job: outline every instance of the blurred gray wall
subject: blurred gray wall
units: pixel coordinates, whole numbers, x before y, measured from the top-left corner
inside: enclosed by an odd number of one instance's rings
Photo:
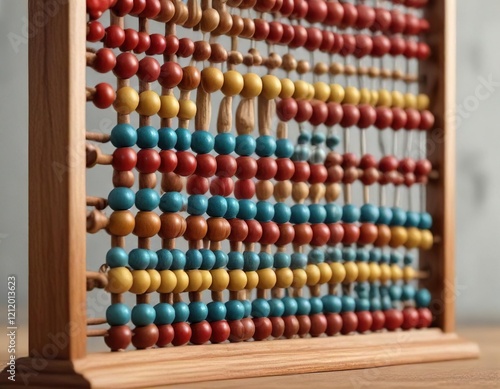
[[[500,2],[495,0],[472,1],[468,0],[458,0],[458,43],[457,66],[458,70],[457,115],[457,254],[456,266],[457,272],[457,315],[459,323],[500,323],[500,254],[500,203],[498,194],[500,190],[500,129],[500,53],[498,41],[500,34]],[[22,34],[26,27],[27,1],[0,0],[0,205],[0,297],[0,313],[5,317],[6,276],[15,273],[18,277],[18,311],[26,321],[26,308],[28,275],[27,260],[27,202],[28,198],[27,155],[27,43],[14,39]],[[477,87],[483,83],[490,83],[488,97],[478,92]],[[99,128],[110,125],[100,121]],[[108,179],[100,177],[99,181]]]

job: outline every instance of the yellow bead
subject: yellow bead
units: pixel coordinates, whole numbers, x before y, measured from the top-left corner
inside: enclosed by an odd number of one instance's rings
[[[287,78],[283,78],[285,79],[281,79],[281,91],[279,97],[283,99],[292,97],[295,91],[295,85],[292,80],[291,80]]]
[[[358,276],[356,280],[358,282],[365,282],[369,279],[370,275],[370,267],[368,263],[364,262],[358,262],[357,264],[358,272]]]
[[[429,98],[427,95],[423,94],[419,94],[418,96],[417,94],[417,109],[421,111],[421,110],[425,110],[428,109],[430,102]]]
[[[323,284],[327,283],[331,280],[333,272],[329,264],[322,262],[317,265],[320,271],[320,275],[319,284]]]
[[[338,103],[342,103],[345,97],[345,91],[343,87],[341,85],[337,84],[331,84],[330,86],[331,92],[329,97],[329,101]]]
[[[214,269],[210,271],[210,273],[212,277],[212,283],[210,287],[210,290],[215,291],[224,291],[228,286],[230,279],[228,272],[224,269]]]
[[[150,286],[145,293],[149,293],[157,291],[161,284],[161,278],[160,274],[157,270],[153,269],[148,269],[146,270],[150,277]]]
[[[426,250],[431,249],[433,245],[434,241],[433,240],[433,235],[430,230],[421,230],[421,239],[420,248]]]
[[[222,72],[217,67],[210,67],[204,68],[201,72],[201,84],[205,92],[209,93],[213,93],[220,90],[224,83],[224,76]]]
[[[379,280],[381,276],[381,270],[379,264],[375,262],[371,262],[370,264],[369,262],[369,268],[370,274],[368,280],[371,283],[375,282]]]
[[[133,278],[130,270],[125,267],[117,267],[109,270],[108,275],[108,281],[107,290],[111,293],[124,293],[128,291],[131,287],[133,283]]]
[[[280,95],[282,89],[282,85],[280,80],[276,76],[268,74],[262,77],[262,91],[261,96],[268,100],[272,100],[276,98]]]
[[[416,272],[414,268],[410,266],[405,266],[403,269],[403,278],[405,282],[408,282],[416,278]]]
[[[330,96],[331,92],[331,88],[330,87],[327,83],[323,82],[317,82],[313,84],[314,90],[315,91],[314,98],[321,101],[326,102]]]
[[[374,106],[378,106],[379,94],[377,90],[371,90],[371,95],[370,104]]]
[[[418,247],[420,245],[422,238],[422,234],[420,230],[415,227],[411,227],[407,229],[407,234],[408,236],[406,241],[404,245],[405,245],[406,248],[410,249]]]
[[[139,98],[139,103],[136,109],[139,114],[145,116],[152,116],[156,114],[160,110],[161,106],[161,101],[159,96],[155,91],[147,90],[149,91],[144,91],[140,93]]]
[[[414,94],[410,93],[406,93],[404,96],[405,104],[405,108],[409,108],[416,109],[417,107],[417,98]]]
[[[132,293],[137,294],[143,294],[147,291],[151,284],[151,280],[150,276],[146,270],[133,270],[132,272],[133,282],[132,286],[129,291]]]
[[[238,270],[232,270],[228,272],[229,274],[229,285],[228,283],[227,289],[231,291],[238,291],[242,290],[246,287],[247,281],[247,277],[244,271],[242,270],[236,269]]]
[[[224,73],[224,81],[223,85],[221,89],[222,93],[227,96],[231,96],[238,95],[242,91],[244,84],[244,80],[242,75],[238,71],[230,70]]]
[[[392,91],[391,93],[392,107],[403,108],[405,107],[405,102],[404,97],[402,93],[398,91]]]
[[[208,289],[209,289],[212,283],[212,276],[209,270],[200,270],[200,272],[202,276],[202,282],[200,288],[196,291],[201,292]]]
[[[351,104],[355,105],[359,104],[361,95],[359,89],[351,86],[348,86],[345,90],[345,96],[343,102],[345,104]]]
[[[313,286],[318,284],[321,277],[321,273],[319,268],[314,264],[308,264],[306,267],[305,271],[307,276],[307,279],[306,284],[309,286]]]
[[[390,266],[386,263],[383,263],[379,265],[381,273],[380,276],[380,282],[383,284],[390,280],[391,278],[391,270]]]
[[[247,278],[247,282],[245,286],[245,289],[252,290],[256,288],[259,282],[259,277],[256,271],[248,271],[246,272],[245,273]]]
[[[309,84],[306,82],[302,80],[298,80],[294,82],[295,88],[295,90],[293,96],[296,99],[301,100],[306,99],[309,93]]]
[[[245,98],[252,98],[260,95],[263,87],[262,80],[258,74],[252,73],[247,73],[243,75],[244,82],[244,86],[240,93],[241,96]]]
[[[175,288],[177,284],[177,278],[173,272],[174,271],[168,270],[162,270],[159,272],[161,280],[160,286],[156,289],[160,293],[171,293]]]
[[[307,274],[305,270],[303,269],[294,269],[293,272],[293,281],[291,285],[292,287],[297,288],[301,288],[306,284],[307,280]]]
[[[314,86],[312,84],[308,83],[308,93],[306,97],[306,101],[307,99],[308,101],[314,99],[315,91]]]
[[[293,271],[289,268],[280,268],[275,270],[276,276],[276,287],[281,288],[287,288],[291,286],[293,281],[294,277]]]
[[[348,284],[353,282],[357,280],[358,274],[358,267],[356,263],[354,262],[346,262],[345,261],[344,266],[346,273],[345,280],[344,278],[344,283]]]
[[[116,98],[113,104],[114,108],[118,113],[123,115],[127,115],[135,111],[139,103],[139,95],[135,89],[127,86],[128,87],[123,87],[117,90],[116,94]]]
[[[158,110],[158,115],[162,118],[170,119],[177,117],[180,107],[179,101],[172,95],[164,95],[160,97],[161,107],[159,111]]]
[[[372,94],[371,96],[371,91],[367,88],[363,88],[359,90],[360,96],[359,104],[370,104],[371,102]]]
[[[185,291],[189,284],[189,277],[187,273],[183,270],[175,270],[173,271],[177,279],[177,283],[174,289],[173,288],[173,293],[181,293]]]
[[[396,282],[402,279],[403,275],[403,272],[400,266],[396,264],[392,264],[390,267],[391,271],[391,280],[394,282]]]
[[[198,270],[188,270],[187,272],[189,280],[188,287],[184,290],[187,292],[193,292],[199,290],[201,286],[203,281],[201,272]]]
[[[391,239],[389,243],[389,246],[393,248],[397,248],[403,246],[407,240],[408,238],[408,234],[406,228],[405,228],[401,226],[395,226],[391,227]]]
[[[183,100],[179,100],[179,107],[178,118],[184,120],[190,120],[196,115],[197,109],[195,102],[185,99],[181,99]]]
[[[379,106],[390,107],[392,104],[392,96],[390,92],[388,90],[384,89],[380,89],[378,92],[378,99],[377,106]]]
[[[332,276],[329,282],[330,284],[334,284],[341,283],[343,282],[346,276],[346,270],[343,264],[339,262],[333,262],[329,264],[329,265],[332,271]]]
[[[277,279],[276,273],[270,268],[265,268],[267,269],[262,269],[257,271],[258,276],[259,280],[257,287],[259,289],[270,289],[274,287],[276,285]]]

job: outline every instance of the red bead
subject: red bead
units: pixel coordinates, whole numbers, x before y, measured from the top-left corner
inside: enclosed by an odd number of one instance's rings
[[[379,310],[371,312],[372,318],[372,322],[371,331],[374,332],[379,331],[383,329],[385,324],[385,317],[384,312],[380,311],[382,310]]]
[[[312,246],[320,247],[325,245],[330,239],[330,231],[327,225],[322,223],[317,223],[319,224],[312,224],[311,227],[313,235],[313,237],[310,243],[311,247]]]
[[[156,150],[150,149],[141,149],[137,154],[137,160],[136,169],[141,173],[153,173],[157,171],[161,164],[161,158],[159,154]]]
[[[95,58],[93,64],[93,68],[98,72],[102,73],[106,73],[112,70],[116,64],[116,58],[112,50],[107,48],[100,48],[96,53]]]
[[[402,55],[404,52],[406,48],[406,42],[402,37],[398,36],[393,36],[390,38],[391,44],[390,54],[394,56]]]
[[[265,340],[270,337],[273,330],[273,326],[271,321],[269,318],[265,317],[260,317],[262,318],[254,318],[252,319],[255,327],[255,331],[253,337],[254,340],[258,341]]]
[[[97,42],[103,39],[105,35],[105,30],[103,26],[100,22],[96,21],[90,21],[87,25],[87,35],[86,37],[87,41],[92,42]]]
[[[280,230],[277,224],[276,223],[271,221],[272,222],[260,222],[262,230],[262,236],[259,242],[262,245],[274,245],[278,240],[280,236]]]
[[[230,231],[230,235],[228,236],[228,240],[232,242],[241,242],[245,240],[247,236],[249,231],[247,223],[244,220],[240,219],[234,218],[228,220],[231,229]]]
[[[270,320],[272,325],[272,329],[271,336],[275,338],[280,338],[283,336],[285,329],[285,323],[282,317],[271,317]]]
[[[206,343],[210,340],[212,333],[212,328],[210,324],[205,320],[200,322],[191,324],[191,328],[192,334],[190,340],[191,344],[200,345]]]
[[[362,29],[369,28],[374,24],[376,15],[375,14],[375,10],[371,7],[364,5],[361,4],[356,6],[358,14],[358,16],[355,23],[355,27],[358,29]]]
[[[344,154],[343,153],[341,165],[344,168],[357,167],[359,164],[358,158],[356,154],[349,152],[348,152]]]
[[[164,347],[170,344],[172,341],[174,337],[174,330],[172,325],[170,324],[165,324],[167,325],[162,325],[158,326],[159,335],[158,340],[155,344],[159,347]]]
[[[283,30],[283,34],[280,40],[280,44],[285,45],[287,45],[294,39],[295,35],[295,31],[292,25],[284,24],[282,23]]]
[[[134,0],[118,0],[112,8],[113,12],[118,16],[121,17],[125,16],[130,13],[133,8],[134,4]]]
[[[328,324],[327,320],[324,314],[320,313],[316,314],[313,314],[308,317],[310,317],[311,325],[310,330],[309,332],[312,337],[317,337],[321,335],[326,332]]]
[[[146,0],[134,0],[134,4],[131,11],[128,13],[131,15],[137,16],[141,13],[143,12],[146,7]]]
[[[286,246],[292,242],[295,236],[295,231],[293,225],[289,223],[284,223],[278,225],[280,233],[279,238],[275,243],[275,246],[280,247]]]
[[[295,166],[293,162],[288,158],[278,158],[277,160],[276,158],[277,171],[274,177],[276,181],[283,181],[291,179],[295,172]]]
[[[330,166],[328,169],[328,176],[326,182],[329,183],[338,183],[342,181],[344,176],[344,169],[340,166],[336,165],[334,166]]]
[[[343,117],[340,123],[342,127],[348,128],[357,124],[360,118],[360,113],[359,109],[355,106],[350,104],[344,104],[342,105],[343,111]]]
[[[310,184],[323,183],[325,182],[328,176],[328,173],[326,167],[322,164],[310,164],[310,175],[308,180]]]
[[[181,38],[179,41],[179,47],[177,51],[177,55],[184,58],[190,57],[193,55],[195,48],[194,43],[191,39],[187,38]]]
[[[100,83],[95,86],[95,92],[93,96],[93,102],[96,107],[101,109],[105,109],[109,107],[114,101],[116,97],[115,91],[111,85],[107,83]]]
[[[429,130],[433,127],[435,122],[435,118],[433,114],[429,111],[425,110],[420,112],[420,120],[419,129],[424,130]]]
[[[161,162],[158,171],[162,173],[167,173],[172,172],[176,169],[178,161],[177,156],[177,155],[174,151],[170,150],[164,150],[159,152]]]
[[[332,49],[333,46],[335,42],[335,34],[331,31],[325,30],[321,31],[322,35],[322,39],[321,44],[319,48],[321,52],[329,53]]]
[[[403,182],[405,186],[410,187],[416,182],[416,176],[412,173],[406,173],[408,174],[404,174],[403,177],[404,182]]]
[[[306,15],[308,11],[308,3],[304,0],[294,0],[294,7],[292,15],[293,18],[298,19],[303,19]]]
[[[162,7],[160,1],[161,0],[146,0],[146,4],[144,9],[140,14],[139,16],[145,18],[152,19],[156,17],[160,12]]]
[[[139,67],[137,75],[140,80],[144,82],[153,82],[157,80],[159,76],[161,70],[160,65],[157,60],[151,57],[144,57],[139,63]]]
[[[178,63],[169,61],[164,63],[161,67],[160,75],[159,76],[158,81],[164,88],[171,89],[176,87],[181,81],[183,76],[183,72],[181,67]]]
[[[300,324],[296,316],[294,315],[290,315],[292,316],[287,316],[283,317],[283,319],[285,326],[284,334],[285,338],[289,339],[293,337],[297,334],[299,330]]]
[[[137,155],[135,151],[131,148],[117,148],[113,154],[112,165],[115,170],[120,171],[129,171],[133,169],[136,165],[137,161]]]
[[[399,161],[398,170],[400,172],[404,174],[408,173],[412,173],[415,171],[416,165],[415,161],[411,158],[407,157]]]
[[[403,13],[402,13],[397,10],[391,10],[391,24],[390,29],[393,34],[403,33],[406,27],[406,19]]]
[[[342,164],[343,160],[343,155],[337,152],[331,151],[327,154],[327,156],[324,163],[325,167],[330,168],[328,167],[335,166],[339,166]]]
[[[257,172],[255,176],[258,180],[269,180],[275,177],[276,173],[277,173],[278,167],[275,159],[268,157],[262,157],[257,160]]]
[[[255,184],[253,180],[251,179],[240,179],[235,182],[234,189],[234,196],[238,199],[251,199],[255,194]]]
[[[246,238],[244,239],[244,243],[254,243],[258,242],[262,238],[263,230],[261,225],[258,221],[254,220],[246,220],[245,223],[247,224],[248,230],[248,234]]]
[[[419,320],[417,326],[417,328],[426,328],[430,326],[432,322],[433,318],[431,311],[427,308],[419,308],[417,309],[419,316]]]
[[[318,49],[321,45],[323,37],[322,31],[318,28],[312,27],[308,27],[310,28],[306,28],[307,34],[307,38],[305,43],[304,44],[304,48],[310,51],[314,51]]]
[[[240,342],[244,340],[245,340],[245,328],[243,324],[242,320],[230,320],[232,321],[228,321],[228,322],[230,329],[230,333],[229,338],[230,342]]]
[[[344,9],[344,14],[341,23],[343,27],[351,27],[355,26],[357,18],[358,18],[358,11],[356,7],[353,4],[349,3],[342,3],[342,5]]]
[[[149,47],[151,43],[150,37],[148,33],[144,32],[140,31],[142,32],[138,32],[138,43],[136,47],[134,48],[134,52],[138,54],[140,53],[144,53]]]
[[[342,226],[344,230],[344,234],[342,240],[343,245],[348,245],[356,243],[358,240],[360,235],[360,231],[358,226],[354,224],[351,224],[343,223]]]
[[[372,47],[371,55],[375,57],[382,57],[390,52],[391,46],[391,42],[389,38],[384,35],[377,35],[372,37],[373,49]]]
[[[305,182],[309,179],[311,172],[309,163],[308,163],[304,161],[296,161],[294,162],[295,170],[294,174],[291,179],[294,182]]]
[[[311,23],[323,23],[327,16],[328,9],[325,1],[321,0],[309,0],[308,5],[308,9],[306,15],[306,20]]]
[[[112,72],[118,77],[124,79],[128,79],[134,76],[137,72],[139,68],[139,63],[136,56],[131,53],[122,53],[116,57],[116,64]]]
[[[291,15],[294,9],[294,0],[283,0],[281,7],[279,11],[282,17],[287,17]]]
[[[159,339],[159,332],[158,327],[154,324],[150,324],[146,326],[134,328],[132,338],[132,344],[138,349],[144,349],[153,347]]]
[[[330,231],[330,238],[328,242],[328,245],[333,246],[337,245],[338,243],[342,242],[344,235],[344,229],[341,223],[332,223],[327,225]]]
[[[357,330],[358,325],[358,318],[355,312],[343,312],[341,313],[342,321],[343,325],[342,326],[341,332],[344,336],[345,335],[349,334]]]
[[[295,235],[293,241],[293,243],[300,246],[302,245],[309,244],[311,241],[313,237],[313,232],[310,224],[297,224],[293,226],[293,227],[295,231]]]
[[[215,196],[216,195],[220,195],[226,197],[230,195],[233,191],[234,187],[234,183],[231,177],[216,177],[211,180],[210,186],[210,193]]]
[[[414,58],[417,56],[418,50],[418,43],[412,40],[407,40],[406,43],[406,45],[404,53],[403,53],[405,57],[410,58]]]
[[[384,8],[375,8],[375,19],[374,23],[371,28],[374,31],[378,30],[384,32],[388,30],[391,24],[392,20],[392,16],[389,10],[388,10]]]
[[[219,155],[215,157],[216,161],[216,166],[217,166],[215,175],[221,177],[233,177],[235,174],[238,166],[236,160],[233,156],[227,155]]]
[[[358,321],[358,325],[356,331],[360,333],[364,333],[370,330],[372,326],[373,322],[372,314],[368,311],[361,311],[356,313],[356,314]]]
[[[353,54],[354,54],[356,58],[362,58],[368,55],[370,55],[373,49],[373,41],[371,37],[367,35],[363,34],[357,34],[355,37],[355,50]]]
[[[107,346],[113,351],[125,349],[130,345],[132,337],[132,332],[128,326],[124,325],[122,326],[112,326],[108,329],[107,333],[104,337],[104,340]]]
[[[295,120],[300,123],[307,121],[310,119],[313,113],[313,110],[310,102],[305,100],[299,100],[295,103],[297,103],[297,112],[295,116]]]
[[[412,14],[407,13],[409,14],[405,14],[406,25],[405,28],[404,34],[407,35],[418,35],[420,31],[420,22],[419,18]]]
[[[166,42],[166,46],[163,54],[170,55],[176,54],[179,48],[179,40],[176,35],[172,34],[165,36]]]
[[[335,26],[340,24],[343,19],[344,15],[344,8],[341,3],[339,3],[335,1],[328,1],[326,2],[327,10],[327,15],[325,21],[324,19],[324,23],[331,26]]]
[[[297,333],[300,337],[304,337],[307,333],[308,334],[311,329],[311,320],[309,316],[307,315],[297,315],[296,317],[299,323],[299,328]]]
[[[393,331],[399,328],[400,328],[403,323],[404,318],[402,312],[396,309],[391,309],[384,311],[385,317],[385,328],[390,331]]]
[[[379,162],[379,170],[384,173],[393,171],[397,170],[399,162],[398,162],[397,158],[391,155],[387,155],[387,156],[382,157],[380,161]]]
[[[116,48],[120,46],[124,43],[125,39],[125,35],[124,31],[121,27],[114,25],[110,25],[105,29],[106,33],[104,38],[104,42],[105,47],[114,48]]]
[[[354,54],[356,50],[356,38],[354,35],[350,34],[342,34],[343,40],[343,45],[339,52],[343,56],[348,56]]]
[[[186,185],[186,190],[188,194],[204,194],[208,192],[209,187],[209,183],[208,179],[202,176],[196,174],[192,174],[188,179]]]
[[[247,156],[241,156],[236,159],[237,167],[235,174],[237,178],[242,179],[249,179],[254,178],[257,173],[258,167],[258,163],[254,158]]]
[[[120,50],[124,52],[126,51],[130,51],[134,50],[137,46],[139,42],[139,36],[137,31],[129,28],[124,30],[125,34],[125,39],[124,43],[120,46]]]
[[[432,165],[429,160],[425,159],[421,159],[416,162],[415,170],[415,174],[418,176],[428,176],[432,169]]]
[[[325,126],[333,126],[337,124],[342,120],[344,113],[343,109],[341,104],[333,102],[329,102],[326,104],[327,108],[328,114],[324,122]]]
[[[359,228],[360,236],[359,234],[358,244],[364,245],[368,245],[374,243],[376,240],[378,236],[378,229],[376,225],[371,223],[362,223]]]
[[[277,1],[275,0],[257,0],[256,5],[255,3],[254,9],[259,12],[268,12],[276,6]]]
[[[393,114],[393,110],[387,107],[377,107],[376,110],[376,118],[375,125],[378,129],[382,130],[387,128],[391,126],[392,124],[394,115]]]
[[[376,120],[376,116],[377,116],[375,109],[370,105],[366,104],[363,104],[359,106],[360,118],[357,125],[360,129],[364,129],[368,128],[374,124]]]
[[[377,165],[377,161],[375,157],[373,155],[369,154],[366,154],[362,156],[359,162],[359,167],[364,170],[369,168],[376,167]]]
[[[412,307],[407,307],[402,310],[403,317],[403,322],[401,326],[402,329],[407,330],[414,328],[416,328],[419,322],[419,315],[418,310]]]
[[[266,39],[269,43],[274,44],[279,43],[283,37],[284,31],[283,24],[277,21],[273,21],[269,23],[269,32]]]
[[[331,54],[335,54],[340,52],[344,46],[344,39],[343,35],[338,33],[334,33],[334,43],[331,48],[330,51]],[[330,3],[332,2],[327,2]]]
[[[328,109],[327,104],[321,101],[320,101],[314,100],[316,101],[311,102],[312,111],[312,115],[309,121],[313,126],[316,126],[321,124],[325,122],[328,116]]]
[[[166,40],[164,35],[158,34],[151,34],[150,37],[150,45],[146,52],[147,55],[154,55],[163,54],[166,48]]]
[[[430,24],[428,20],[424,19],[420,19],[419,22],[419,27],[421,32],[424,33],[428,32],[430,28]]]
[[[254,19],[255,30],[252,39],[256,41],[260,41],[264,40],[268,37],[270,30],[269,24],[267,21],[257,18],[259,19]]]
[[[293,37],[289,44],[290,47],[295,48],[303,47],[304,45],[307,40],[307,31],[303,26],[297,25],[293,25],[292,27],[294,31]]]
[[[211,337],[210,339],[211,343],[220,343],[224,342],[228,339],[230,335],[231,329],[227,321],[225,320],[221,320],[219,321],[211,322],[210,325],[212,329]]]
[[[198,154],[196,157],[197,163],[197,167],[195,173],[203,177],[210,177],[214,176],[217,170],[217,161],[215,157],[209,154]]]
[[[192,331],[190,326],[188,323],[184,322],[180,322],[172,324],[174,331],[174,337],[171,343],[175,346],[181,346],[186,344],[189,342],[192,335]]]
[[[247,340],[253,337],[255,332],[255,325],[252,319],[250,318],[243,318],[242,321],[243,326],[244,330],[244,335],[243,340]]]
[[[340,332],[343,326],[343,323],[341,315],[337,313],[326,313],[325,316],[327,323],[326,329],[325,332],[328,336],[333,336]]]
[[[406,111],[400,108],[394,107],[396,108],[392,108],[393,120],[392,118],[391,128],[396,131],[401,129],[405,127],[406,125],[407,119],[407,115]]]
[[[188,176],[194,173],[197,167],[197,161],[195,157],[191,152],[183,151],[177,151],[177,157],[178,161],[177,166],[174,172],[182,176]]]

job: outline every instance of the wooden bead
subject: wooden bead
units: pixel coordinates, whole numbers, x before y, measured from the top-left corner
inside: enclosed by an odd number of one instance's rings
[[[233,25],[233,19],[231,14],[223,11],[224,12],[219,12],[219,20],[217,28],[212,32],[216,35],[223,35],[227,33],[232,29]]]
[[[132,273],[133,281],[132,285],[129,290],[131,293],[138,294],[143,294],[150,288],[151,284],[151,279],[149,273],[145,270],[134,270],[130,273]]]
[[[244,85],[240,93],[241,96],[245,98],[252,98],[258,96],[262,91],[263,86],[261,78],[257,74],[253,73],[247,73],[243,75]]]
[[[132,337],[132,332],[128,326],[124,325],[122,326],[113,326],[108,329],[107,333],[104,337],[104,340],[107,346],[113,351],[124,350],[130,345]]]
[[[177,86],[182,90],[193,90],[197,88],[200,83],[201,79],[200,71],[194,66],[186,66],[182,69],[183,73],[182,79]]]
[[[135,181],[134,174],[132,171],[120,171],[114,170],[113,173],[113,177],[112,179],[114,188],[115,187],[129,187],[129,188],[133,186]]]
[[[202,274],[200,270],[189,270],[185,272],[188,276],[189,281],[187,286],[185,289],[186,292],[194,292],[200,290],[202,286],[203,280]]]
[[[321,272],[318,266],[314,264],[308,264],[306,267],[305,271],[307,276],[307,279],[306,284],[309,286],[313,286],[318,284],[320,280],[321,276]]]
[[[421,233],[421,237],[420,248],[424,250],[428,250],[432,248],[434,241],[433,234],[428,230],[422,230]]]
[[[134,230],[135,224],[135,219],[132,213],[127,210],[122,211],[115,211],[110,215],[107,227],[107,231],[110,235],[117,236],[125,236],[130,234]]]
[[[229,223],[226,219],[222,218],[207,218],[207,232],[206,236],[210,241],[217,242],[225,240],[228,238],[231,232],[231,227]]]
[[[395,227],[391,227],[391,239],[389,242],[389,246],[395,248],[400,247],[405,244],[408,238],[408,234],[406,228],[399,226],[393,226]]]
[[[384,225],[378,225],[377,227],[378,231],[377,238],[373,244],[377,247],[383,247],[387,245],[388,245],[391,240],[391,230],[388,226]]]
[[[341,186],[337,183],[326,184],[325,198],[327,202],[332,202],[338,199],[342,191],[342,190]]]
[[[208,227],[206,220],[201,216],[190,215],[186,219],[186,229],[183,235],[186,240],[191,241],[201,240],[206,237]]]
[[[139,114],[145,116],[152,116],[156,114],[160,110],[161,106],[161,102],[160,98],[156,92],[152,91],[142,91],[139,96],[139,103],[136,109]]]
[[[292,315],[290,316],[283,317],[284,322],[285,326],[284,334],[283,334],[285,338],[289,339],[293,337],[298,333],[300,325],[298,320],[296,316]]]
[[[180,107],[179,101],[172,95],[163,95],[165,96],[160,96],[160,100],[161,104],[160,110],[158,111],[158,115],[162,118],[166,118],[170,119],[176,117],[178,114]]]
[[[161,222],[161,226],[160,230],[158,234],[161,238],[166,239],[174,239],[183,235],[187,229],[187,225],[186,221],[180,214],[174,213],[163,213],[160,217]]]
[[[135,235],[141,238],[147,238],[155,236],[159,231],[161,227],[161,222],[160,218],[157,214],[153,212],[140,211],[136,214],[135,221],[135,226],[133,232]]]
[[[270,198],[273,194],[274,188],[274,186],[272,182],[268,180],[261,180],[256,183],[255,188],[256,196],[258,200],[266,200]]]
[[[242,75],[238,72],[233,70],[228,70],[224,75],[224,83],[221,89],[224,95],[229,96],[233,96],[239,94],[242,90],[244,86],[244,80]]]
[[[228,286],[230,281],[230,277],[228,272],[224,269],[215,269],[210,271],[210,273],[212,277],[212,282],[209,288],[210,290],[215,291],[221,292],[225,290]]]
[[[299,328],[297,333],[300,337],[304,337],[306,334],[310,332],[311,326],[311,320],[309,316],[307,315],[297,315],[297,319],[299,323]]]
[[[229,282],[227,286],[227,289],[231,291],[238,291],[242,290],[246,287],[247,283],[247,276],[243,270],[236,269],[238,270],[232,270],[228,272],[229,276]]]
[[[275,338],[280,338],[284,335],[285,327],[285,323],[283,318],[281,317],[270,317],[270,320],[272,325],[272,329],[271,336]]]
[[[293,272],[293,281],[291,285],[294,288],[301,288],[306,285],[307,279],[307,274],[304,269],[294,269]]]
[[[210,338],[211,343],[216,343],[214,344],[225,342],[229,337],[231,332],[231,328],[226,320],[221,320],[219,321],[211,322],[210,325],[212,329],[212,334]]]
[[[357,315],[353,312],[344,312],[342,313],[341,314],[343,326],[342,324],[341,334],[345,335],[349,334],[357,330],[358,324],[358,319]]]
[[[281,91],[279,97],[283,99],[287,99],[293,96],[295,92],[295,84],[290,79],[286,78],[282,79],[281,80]]]
[[[174,272],[170,270],[161,270],[163,271],[159,271],[160,279],[160,284],[156,290],[160,293],[171,293],[175,288],[177,284],[177,277],[176,277]]]
[[[180,100],[179,101],[179,107],[178,118],[182,120],[188,120],[192,119],[196,115],[197,109],[195,102],[186,99],[182,99]]]
[[[127,115],[135,111],[139,103],[139,94],[133,88],[129,87],[123,87],[118,89],[116,93],[116,98],[114,102],[113,101],[113,106],[117,113],[123,115]]]
[[[173,293],[180,293],[184,292],[187,288],[189,284],[190,278],[189,280],[189,275],[183,270],[174,270],[173,273],[174,273],[177,280],[175,287],[172,292]]]
[[[329,265],[332,272],[332,276],[329,282],[331,284],[336,284],[344,282],[344,281],[346,277],[347,273],[346,269],[342,263],[338,262],[333,262],[329,264]]]
[[[174,330],[174,337],[171,343],[175,346],[180,346],[184,345],[188,343],[192,335],[192,331],[190,326],[188,323],[184,322],[177,322],[179,323],[174,323],[172,326]]]
[[[107,274],[108,278],[108,284],[106,288],[110,293],[116,293],[116,294],[128,292],[132,286],[133,282],[133,278],[131,272],[128,268],[124,267],[117,267],[109,270]]]
[[[201,75],[201,84],[206,93],[213,93],[221,89],[224,83],[224,76],[222,72],[218,69],[214,67],[207,67],[202,70]]]
[[[297,182],[293,184],[292,189],[292,197],[295,202],[300,202],[306,199],[309,195],[309,189],[308,185],[304,182]]]
[[[347,284],[354,282],[357,279],[359,272],[357,264],[354,262],[345,262],[344,265],[345,271],[346,273],[345,278],[343,282]]]
[[[220,21],[220,17],[219,12],[212,8],[205,9],[202,13],[200,24],[200,28],[202,32],[211,32],[215,30],[218,26]]]
[[[291,286],[293,282],[294,278],[294,274],[292,270],[289,268],[280,268],[275,270],[276,278],[276,287],[279,288],[287,288]]]
[[[244,288],[244,289],[251,290],[255,289],[257,287],[259,280],[259,279],[258,275],[256,271],[248,271],[246,272],[245,273],[247,278],[247,282]]]
[[[262,91],[261,96],[268,100],[272,100],[279,96],[281,92],[282,86],[281,82],[276,76],[272,75],[266,75],[262,77]]]

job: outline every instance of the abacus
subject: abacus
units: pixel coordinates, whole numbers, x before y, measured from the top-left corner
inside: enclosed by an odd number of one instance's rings
[[[446,114],[454,103],[454,1],[410,0],[107,0],[48,1],[30,0],[30,91],[29,95],[30,259],[30,357],[18,361],[19,382],[52,387],[137,387],[242,377],[324,371],[476,357],[477,347],[454,334],[454,128]],[[86,239],[110,237],[110,247],[95,258],[102,266],[90,268],[86,252]],[[86,317],[87,293],[106,291],[106,308],[100,317]],[[88,131],[85,118],[95,114],[114,119],[110,131]],[[101,193],[88,193],[86,187],[95,168],[109,180],[97,186]],[[100,339],[101,352],[86,353],[88,338]],[[99,78],[98,84],[89,85],[88,78]]]

